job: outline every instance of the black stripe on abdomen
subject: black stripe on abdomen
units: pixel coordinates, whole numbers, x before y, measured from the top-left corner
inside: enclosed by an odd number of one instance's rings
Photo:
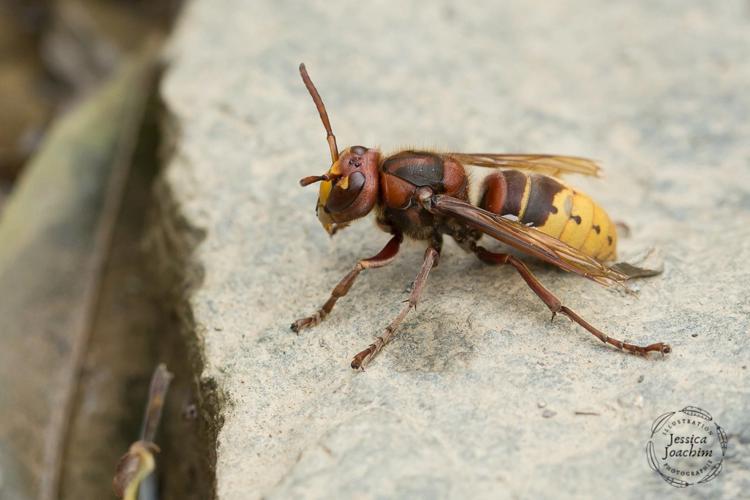
[[[551,213],[555,213],[558,209],[553,205],[555,195],[559,192],[564,189],[563,185],[551,177],[536,174],[528,175],[530,184],[530,190],[528,199],[525,210],[521,219],[521,223],[528,224],[537,227],[543,226]]]
[[[528,176],[521,172],[513,170],[506,170],[501,172],[505,179],[506,183],[506,195],[500,215],[513,215],[517,216],[521,212],[523,199],[527,181],[528,183]]]

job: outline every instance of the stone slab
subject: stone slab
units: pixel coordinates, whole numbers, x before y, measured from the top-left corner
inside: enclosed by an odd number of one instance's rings
[[[171,47],[171,66],[162,87],[175,148],[164,177],[182,217],[207,235],[190,256],[204,277],[188,298],[194,338],[204,357],[203,379],[214,381],[225,397],[217,446],[216,483],[219,498],[560,498],[613,496],[618,498],[737,497],[750,486],[748,365],[750,226],[750,82],[748,13],[745,2],[637,1],[624,3],[580,1],[478,3],[382,1],[366,4],[331,1],[304,2],[196,0],[186,9]],[[316,192],[296,185],[301,176],[323,173],[329,166],[322,127],[296,70],[303,60],[326,101],[340,146],[363,144],[394,152],[406,145],[464,151],[554,152],[595,157],[605,164],[605,179],[569,178],[633,230],[620,246],[626,258],[657,247],[666,266],[663,275],[640,283],[638,296],[620,294],[557,270],[534,265],[536,274],[571,307],[612,334],[640,343],[668,341],[674,352],[664,359],[643,359],[615,352],[562,318],[550,324],[548,312],[512,270],[488,268],[448,243],[416,313],[406,321],[398,337],[364,374],[351,371],[349,362],[396,314],[421,260],[423,246],[411,243],[392,266],[365,274],[325,323],[295,336],[288,323],[313,311],[358,258],[375,253],[388,238],[364,220],[329,240],[313,215]],[[644,450],[655,417],[694,404],[710,412],[731,436],[723,473],[711,483],[686,490],[673,489],[649,469]]]

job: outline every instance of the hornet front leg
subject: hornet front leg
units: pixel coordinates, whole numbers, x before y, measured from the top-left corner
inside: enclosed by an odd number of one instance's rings
[[[330,313],[338,299],[346,295],[362,270],[382,267],[392,262],[395,258],[399,250],[403,237],[400,233],[396,233],[380,252],[373,257],[358,261],[354,268],[343,278],[333,290],[329,298],[319,310],[311,316],[296,320],[290,325],[293,331],[298,332],[303,329],[317,325]]]
[[[350,366],[354,369],[364,369],[367,364],[381,351],[384,346],[392,340],[398,327],[410,310],[415,309],[427,280],[428,275],[433,266],[436,265],[439,258],[439,250],[434,246],[430,246],[426,250],[421,268],[415,280],[409,297],[406,304],[399,313],[386,328],[382,336],[378,336],[375,341],[353,358]]]

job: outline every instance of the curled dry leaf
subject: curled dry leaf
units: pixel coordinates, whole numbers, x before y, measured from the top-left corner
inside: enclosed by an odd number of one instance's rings
[[[128,452],[121,457],[118,463],[113,481],[113,489],[118,498],[124,498],[127,500],[136,500],[138,489],[141,482],[156,468],[153,453],[160,451],[158,446],[151,442],[145,441],[136,441],[131,446]]]

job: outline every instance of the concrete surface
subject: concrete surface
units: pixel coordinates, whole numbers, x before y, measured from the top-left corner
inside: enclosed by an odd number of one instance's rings
[[[206,231],[189,261],[202,271],[190,294],[186,314],[205,366],[202,375],[225,396],[217,445],[216,485],[219,498],[572,498],[737,497],[750,487],[750,395],[748,391],[750,216],[750,11],[746,2],[640,1],[622,3],[583,1],[475,3],[378,1],[374,3],[200,0],[190,3],[170,48],[171,66],[162,87],[175,148],[164,177],[184,227]],[[663,341],[673,345],[671,356],[644,360],[609,349],[562,317],[555,321],[512,269],[489,268],[447,243],[439,268],[432,273],[417,314],[409,316],[397,338],[364,374],[351,371],[349,362],[397,312],[422,259],[422,246],[412,243],[391,267],[366,273],[325,323],[295,336],[289,322],[314,310],[359,257],[371,255],[388,239],[365,220],[329,240],[313,215],[317,188],[299,188],[299,177],[321,173],[330,166],[322,126],[296,70],[304,60],[326,103],[341,147],[358,143],[391,151],[407,145],[466,151],[556,152],[591,156],[605,163],[605,179],[568,178],[633,229],[620,245],[625,257],[655,246],[663,256],[665,274],[640,283],[637,297],[621,294],[551,268],[535,265],[536,274],[571,307],[610,333],[640,343]],[[709,411],[730,436],[723,473],[711,483],[682,490],[671,487],[648,468],[644,449],[654,418],[690,404]]]

